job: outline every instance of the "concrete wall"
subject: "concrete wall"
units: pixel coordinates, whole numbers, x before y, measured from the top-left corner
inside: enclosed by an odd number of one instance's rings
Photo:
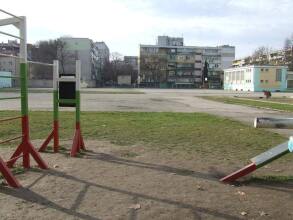
[[[286,68],[274,67],[269,68],[263,67],[258,67],[254,69],[254,85],[255,91],[261,91],[265,90],[270,91],[285,91],[287,88],[287,70]],[[281,69],[282,73],[282,80],[280,81],[276,81],[276,73],[277,69]]]

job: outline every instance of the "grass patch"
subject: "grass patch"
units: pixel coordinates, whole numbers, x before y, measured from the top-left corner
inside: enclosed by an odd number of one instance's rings
[[[239,98],[227,97],[205,96],[206,97],[200,97],[208,100],[220,102],[228,104],[234,104],[247,106],[259,108],[266,108],[274,110],[278,110],[290,112],[293,112],[293,105],[291,104],[281,103],[273,102],[262,100],[257,100],[251,99],[251,100]]]
[[[109,141],[117,145],[128,146],[138,144],[160,150],[179,151],[190,153],[197,153],[203,156],[213,157],[226,160],[235,159],[246,159],[267,149],[283,142],[285,138],[278,134],[269,132],[261,129],[255,129],[239,122],[202,113],[172,113],[128,112],[82,112],[81,120],[84,137],[86,139]],[[35,111],[30,112],[31,130],[31,139],[45,139],[48,135],[51,129],[52,112]],[[72,139],[74,130],[74,112],[60,112],[60,139]],[[20,126],[13,123],[8,123],[0,128],[0,139],[20,134]],[[3,118],[16,115],[16,111],[0,111],[1,118]]]
[[[248,181],[251,182],[263,182],[280,183],[289,182],[293,182],[293,176],[273,176],[267,175],[269,176],[252,176],[250,180]]]

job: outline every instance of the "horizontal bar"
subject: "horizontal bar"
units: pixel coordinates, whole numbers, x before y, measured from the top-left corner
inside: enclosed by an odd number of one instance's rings
[[[21,116],[17,116],[19,117],[14,117],[2,119],[0,119],[0,123],[14,120],[20,119],[23,117]]]
[[[16,79],[20,79],[22,77],[14,76],[1,76],[0,74],[0,78],[5,78]]]
[[[53,66],[53,64],[46,63],[35,61],[27,61],[28,63],[42,65],[49,66]]]
[[[0,19],[0,26],[4,26],[13,25],[17,27],[18,23],[19,23],[19,19],[12,17],[13,18]]]
[[[24,39],[18,36],[14,35],[1,31],[0,30],[0,34],[6,35],[12,37],[22,40]]]
[[[53,64],[46,63],[35,61],[27,61],[28,63],[35,64],[44,65],[49,66],[53,66]],[[18,59],[22,59],[18,56],[15,56],[6,54],[0,53],[0,58],[1,56],[14,58]]]
[[[73,78],[74,77],[68,78],[64,78],[66,77],[62,78],[58,78],[57,81],[62,82],[76,82],[76,78],[75,77]]]
[[[0,12],[4,13],[11,16],[20,20],[23,20],[21,17],[17,16],[2,9],[0,9]]]
[[[269,128],[286,129],[293,129],[293,118],[273,118],[255,118],[254,125],[255,128]]]
[[[17,99],[21,99],[21,97],[9,97],[5,98],[0,98],[0,102],[2,100],[10,100]]]
[[[0,53],[0,56],[8,57],[20,59],[20,57],[6,54]]]
[[[74,99],[59,99],[58,101],[59,103],[68,104],[76,104],[76,100]]]
[[[14,141],[15,140],[21,139],[23,136],[23,135],[19,136],[18,136],[4,141],[0,142],[0,144],[2,144]]]
[[[16,157],[12,158],[5,162],[7,164],[11,163],[11,162],[15,161],[20,158],[23,157],[23,154],[20,155]]]

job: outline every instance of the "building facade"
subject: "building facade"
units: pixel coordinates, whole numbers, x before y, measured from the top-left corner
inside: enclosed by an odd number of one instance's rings
[[[151,86],[182,87],[193,87],[198,88],[203,85],[203,69],[206,62],[208,65],[208,75],[207,80],[210,88],[221,88],[223,80],[223,69],[231,66],[233,61],[235,58],[235,47],[227,45],[215,47],[184,46],[183,38],[172,38],[165,36],[158,36],[158,45],[140,45],[139,68],[139,78],[141,83],[147,86]]]
[[[176,37],[162,36],[158,36],[157,45],[162,46],[184,46],[184,40],[185,39]]]
[[[203,52],[203,60],[207,62],[208,64],[208,87],[211,88],[222,88],[223,81],[223,77],[224,73],[223,70],[228,68],[231,67],[233,62],[235,58],[235,46],[224,45],[223,46],[209,47],[201,47]]]
[[[270,66],[266,65],[260,66],[252,65],[250,66],[246,66],[226,69],[224,72],[224,90],[243,91],[255,91],[253,92],[270,91],[272,92],[277,91],[285,91],[287,88],[287,66]]]
[[[128,65],[132,66],[133,70],[138,71],[138,56],[124,56],[124,63]]]
[[[147,86],[151,86],[158,87],[158,86],[165,87],[192,86],[200,86],[202,79],[202,70],[203,64],[202,50],[198,48],[189,47],[183,46],[169,46],[147,45],[140,45],[139,75],[141,82]]]
[[[60,38],[61,41],[64,42],[64,47],[62,51],[58,51],[60,59],[61,65],[60,69],[63,74],[75,74],[75,61],[80,59],[81,63],[81,82],[83,87],[96,87],[97,82],[101,76],[98,76],[98,67],[99,67],[98,63],[99,59],[98,54],[98,50],[94,43],[91,39],[85,38]]]

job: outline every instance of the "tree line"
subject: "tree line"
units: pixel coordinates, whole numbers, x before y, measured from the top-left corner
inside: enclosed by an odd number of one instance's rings
[[[245,58],[245,59],[247,63],[263,65],[287,65],[290,71],[293,71],[293,33],[291,36],[286,38],[284,41],[284,45],[282,49],[282,58],[280,59],[270,59],[271,56],[279,56],[278,52],[277,52],[270,47],[266,46],[262,46],[257,48],[253,53],[251,56]]]

